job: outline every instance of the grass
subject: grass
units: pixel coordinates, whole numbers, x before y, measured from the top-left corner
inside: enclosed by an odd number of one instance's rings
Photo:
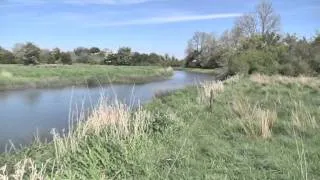
[[[320,93],[318,89],[318,79],[310,77],[310,81],[316,86],[311,86],[298,78],[290,78],[290,82],[278,80],[278,76],[263,76],[264,82],[255,76],[245,77],[236,76],[223,82],[210,82],[204,83],[198,87],[191,87],[171,93],[166,96],[160,96],[145,106],[134,110],[118,103],[111,105],[102,100],[99,106],[87,121],[83,121],[70,133],[66,135],[59,135],[55,133],[53,142],[48,144],[37,143],[21,151],[0,156],[0,179],[14,176],[27,178],[38,177],[46,179],[194,179],[320,179],[320,136],[319,132],[320,114]]]
[[[12,65],[0,65],[0,90],[21,89],[30,88],[58,87],[72,85],[81,85],[96,86],[101,84],[114,83],[139,83],[148,82],[156,80],[166,79],[172,75],[173,71],[171,68],[152,67],[140,66],[113,66],[91,65],[57,65],[49,66],[51,65],[34,66]]]
[[[200,73],[212,75],[220,75],[225,73],[226,69],[222,68],[211,69],[197,68],[190,68],[178,67],[174,67],[175,70],[182,70],[190,72]]]

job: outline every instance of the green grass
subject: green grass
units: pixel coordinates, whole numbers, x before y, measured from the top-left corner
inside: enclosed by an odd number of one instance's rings
[[[209,98],[202,88],[191,87],[157,98],[152,102],[144,106],[144,110],[151,113],[147,118],[146,126],[137,134],[116,138],[108,130],[94,134],[90,134],[80,137],[76,150],[67,150],[63,156],[58,157],[53,144],[36,144],[17,153],[6,154],[0,155],[0,166],[6,164],[10,172],[13,165],[25,157],[32,158],[38,167],[46,162],[46,167],[43,174],[49,177],[59,179],[98,179],[102,178],[119,179],[320,179],[320,136],[319,132],[320,120],[320,82],[316,79],[311,79],[315,86],[310,86],[304,81],[292,81],[288,83],[284,81],[263,81],[246,77],[225,82],[223,86],[218,91],[216,85],[207,86],[214,98],[211,108]],[[264,112],[276,112],[276,120],[268,127],[272,134],[268,137],[264,137],[260,130],[263,126],[260,122],[268,117]]]
[[[148,82],[156,80],[165,79],[172,75],[173,71],[172,70],[154,66],[113,66],[91,65],[76,65],[68,66],[70,65],[61,66],[63,65],[53,66],[34,66],[12,65],[0,65],[0,90],[31,88],[53,87],[57,87],[69,85],[85,85],[94,86],[109,83],[139,83]]]
[[[188,68],[178,67],[173,68],[177,70],[182,70],[190,72],[200,73],[213,75],[217,75],[223,73],[221,72],[225,70],[221,68],[211,69],[195,68]]]

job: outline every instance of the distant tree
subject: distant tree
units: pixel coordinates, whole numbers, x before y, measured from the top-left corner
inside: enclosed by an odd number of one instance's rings
[[[99,51],[101,50],[97,47],[91,47],[89,51],[89,52],[93,54],[101,52]]]
[[[118,49],[117,58],[117,64],[120,65],[130,65],[132,58],[131,48],[127,47],[122,47]]]
[[[251,37],[255,35],[257,32],[257,22],[256,18],[254,14],[245,14],[237,19],[235,23],[235,28],[239,30],[241,33],[241,35],[243,35],[247,37]]]
[[[39,61],[41,63],[49,63],[51,62],[53,58],[51,54],[50,50],[46,49],[42,49],[40,50]]]
[[[105,57],[104,62],[104,64],[109,65],[118,65],[118,58],[117,54],[111,53],[110,53]]]
[[[88,63],[90,58],[89,55],[90,57],[90,50],[86,48],[82,47],[79,47],[75,49],[74,52],[77,57],[76,56],[76,61],[79,63]]]
[[[271,2],[266,0],[262,0],[260,4],[256,7],[256,11],[258,18],[258,24],[261,26],[259,27],[261,34],[263,36],[270,33],[277,33],[280,29],[280,17],[275,11]]]
[[[59,48],[54,48],[51,53],[51,57],[52,56],[49,62],[47,63],[52,64],[53,64],[57,62],[61,61],[61,52]]]
[[[80,56],[84,54],[89,54],[90,52],[90,50],[86,48],[82,47],[79,47],[75,49],[74,52],[77,56]]]
[[[24,53],[23,47],[26,45],[22,43],[18,43],[14,45],[13,50],[13,54],[15,58],[15,61],[18,63],[23,63],[23,59]]]
[[[12,52],[9,51],[5,49],[0,46],[0,64],[14,64],[15,62],[15,58]]]
[[[192,62],[196,61],[200,61],[202,63],[208,60],[208,57],[212,51],[214,47],[215,40],[212,34],[207,33],[203,32],[196,32],[193,36],[188,42],[188,45],[186,51],[188,57],[186,62],[186,66],[190,66]]]
[[[61,62],[64,64],[72,64],[72,61],[70,53],[66,52],[61,52]]]
[[[23,58],[22,56],[23,64],[27,65],[32,64],[34,65],[39,63],[40,53],[40,48],[38,47],[32,43],[28,42],[27,44],[22,47],[23,53]]]

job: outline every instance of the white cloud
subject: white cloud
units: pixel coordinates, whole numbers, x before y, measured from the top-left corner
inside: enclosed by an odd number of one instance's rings
[[[124,21],[113,22],[109,22],[92,24],[87,24],[90,26],[99,26],[103,27],[116,26],[120,26],[139,25],[158,24],[172,23],[179,22],[195,21],[204,20],[220,19],[227,18],[231,18],[238,17],[242,15],[241,13],[221,13],[219,14],[214,14],[194,15],[182,15],[178,16],[158,17],[154,17],[142,19],[136,19]]]

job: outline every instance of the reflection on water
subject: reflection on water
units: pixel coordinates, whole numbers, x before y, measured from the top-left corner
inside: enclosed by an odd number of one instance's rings
[[[16,144],[27,144],[32,142],[34,135],[37,134],[42,138],[51,138],[50,131],[53,127],[58,130],[68,129],[69,123],[70,110],[75,111],[87,110],[95,106],[101,95],[106,96],[110,101],[116,98],[125,103],[133,106],[139,103],[144,103],[150,101],[157,92],[179,89],[192,84],[205,80],[211,79],[214,77],[203,74],[192,73],[181,71],[176,71],[171,79],[144,84],[135,85],[133,84],[107,85],[102,87],[88,88],[83,87],[56,89],[35,89],[19,91],[4,92],[0,92],[0,151],[4,150],[6,144],[11,140]]]

